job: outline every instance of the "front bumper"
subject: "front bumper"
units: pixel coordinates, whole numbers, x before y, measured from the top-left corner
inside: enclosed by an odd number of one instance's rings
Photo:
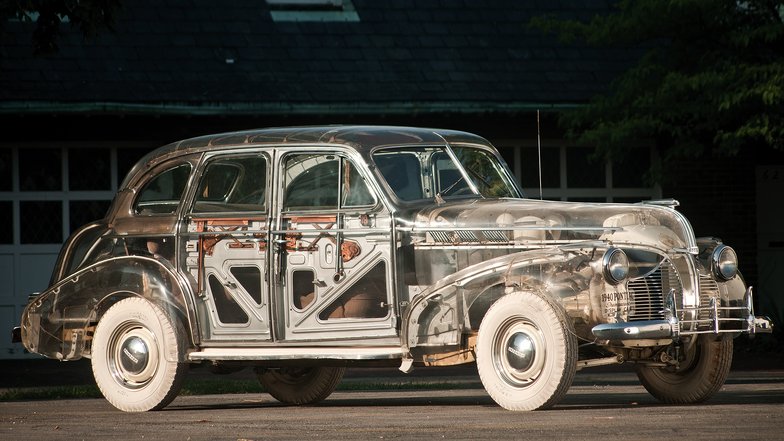
[[[773,325],[770,319],[765,316],[754,316],[752,287],[746,290],[742,306],[719,306],[719,302],[715,298],[711,298],[709,305],[684,309],[680,311],[675,307],[674,290],[670,291],[666,298],[665,319],[601,324],[592,328],[592,332],[598,339],[607,340],[619,340],[676,339],[684,335],[731,333],[746,333],[751,334],[772,332]],[[684,316],[700,317],[700,313],[708,313],[709,318],[688,320],[680,319],[681,312],[685,312]]]

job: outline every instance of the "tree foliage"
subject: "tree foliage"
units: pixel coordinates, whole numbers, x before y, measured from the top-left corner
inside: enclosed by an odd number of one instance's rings
[[[641,55],[636,63],[612,83],[607,93],[596,97],[586,106],[562,115],[561,120],[571,138],[597,147],[597,152],[603,156],[619,158],[629,146],[644,140],[653,140],[664,154],[664,161],[710,153],[734,155],[742,149],[766,147],[784,149],[784,0],[621,0],[610,14],[597,16],[589,21],[564,20],[553,17],[537,17],[529,25],[558,34],[565,42],[579,39],[596,46],[633,48]]]
[[[0,0],[0,30],[11,19],[35,24],[32,34],[33,53],[40,55],[52,53],[58,51],[57,40],[60,35],[60,25],[64,22],[69,22],[71,26],[79,29],[85,38],[93,37],[102,30],[111,30],[120,9],[120,0]]]

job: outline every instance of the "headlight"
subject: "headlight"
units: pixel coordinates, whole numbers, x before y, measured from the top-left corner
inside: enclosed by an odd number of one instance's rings
[[[717,278],[721,280],[731,280],[738,272],[737,256],[735,251],[731,247],[724,245],[718,245],[713,252],[711,258],[712,271]]]
[[[609,248],[606,252],[603,258],[603,264],[604,274],[608,282],[615,285],[625,280],[629,274],[629,261],[627,255],[620,248]]]

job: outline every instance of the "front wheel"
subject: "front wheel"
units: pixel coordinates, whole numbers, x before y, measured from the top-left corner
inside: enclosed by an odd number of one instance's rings
[[[184,331],[179,321],[171,318],[157,306],[145,299],[135,297],[121,300],[107,310],[96,327],[92,346],[92,368],[95,380],[104,397],[117,409],[129,412],[137,412],[161,409],[171,402],[178,394],[187,371],[187,363],[179,361],[184,342]]]
[[[723,386],[729,373],[732,361],[733,347],[733,341],[731,337],[725,334],[717,339],[710,336],[701,336],[691,349],[682,354],[678,368],[672,367],[653,367],[642,365],[636,366],[636,372],[645,389],[653,396],[664,403],[675,404],[691,404],[701,402],[709,398]]]
[[[288,367],[270,369],[260,368],[256,370],[257,378],[265,390],[277,400],[286,404],[299,405],[314,404],[327,398],[336,388],[342,379],[346,368],[338,367],[318,367],[296,368]]]
[[[577,355],[577,342],[570,322],[563,310],[554,302],[540,295],[529,292],[516,292],[505,296],[494,303],[483,318],[479,331],[477,345],[477,366],[480,378],[486,390],[496,403],[508,410],[523,411],[549,408],[556,404],[565,394],[570,387],[576,371]]]

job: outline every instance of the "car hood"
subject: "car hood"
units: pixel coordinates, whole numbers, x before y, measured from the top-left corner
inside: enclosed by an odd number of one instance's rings
[[[693,230],[685,217],[672,208],[648,204],[581,203],[531,200],[527,199],[485,199],[465,201],[452,201],[421,209],[414,216],[414,229],[429,232],[428,238],[437,242],[481,242],[500,237],[498,232],[517,242],[554,242],[567,244],[571,242],[598,240],[619,244],[635,244],[652,246],[664,250],[683,250],[693,253],[698,252]]]

